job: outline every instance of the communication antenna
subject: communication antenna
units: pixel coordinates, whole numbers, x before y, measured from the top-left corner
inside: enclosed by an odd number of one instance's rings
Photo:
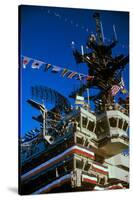
[[[117,35],[115,27],[115,25],[113,25],[114,38],[114,42],[115,41],[119,40],[117,39]]]

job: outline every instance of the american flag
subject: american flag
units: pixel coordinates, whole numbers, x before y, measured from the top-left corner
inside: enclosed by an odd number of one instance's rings
[[[119,92],[120,88],[118,85],[113,85],[111,89],[111,93],[113,97],[114,96]]]

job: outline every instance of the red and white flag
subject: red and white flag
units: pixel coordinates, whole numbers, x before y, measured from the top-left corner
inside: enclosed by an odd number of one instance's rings
[[[23,68],[26,68],[27,64],[29,63],[31,59],[28,57],[24,57],[23,60]]]
[[[72,78],[77,75],[77,72],[71,72],[68,76],[68,78]]]

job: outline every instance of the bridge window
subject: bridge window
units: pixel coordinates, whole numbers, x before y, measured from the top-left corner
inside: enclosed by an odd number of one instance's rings
[[[82,144],[83,146],[83,138],[77,137],[77,142],[78,144]]]
[[[82,124],[83,128],[86,128],[87,124],[87,118],[86,117],[82,117]]]
[[[105,177],[101,178],[99,178],[99,183],[100,185],[104,185],[105,183]]]
[[[125,121],[124,123],[123,130],[126,131],[128,126],[128,123]]]
[[[106,133],[108,129],[107,124],[107,120],[104,118],[103,120],[99,120],[97,123],[97,133],[98,135]]]
[[[87,147],[89,143],[89,141],[87,139],[85,142],[85,146]]]
[[[82,161],[77,159],[76,162],[76,168],[82,169],[83,167],[83,162]]]
[[[71,171],[73,168],[73,163],[74,162],[70,161],[67,166],[68,171]]]
[[[88,171],[91,165],[92,164],[86,163],[84,169],[86,171]]]
[[[89,130],[92,132],[93,132],[95,124],[93,121],[89,121],[87,128]]]
[[[118,125],[118,128],[122,129],[120,128],[122,128],[123,120],[121,119],[119,119]]]
[[[117,125],[117,119],[113,117],[109,119],[110,125],[112,127],[116,127]]]
[[[80,116],[79,116],[77,117],[76,118],[77,123],[78,121],[78,126],[80,129]]]

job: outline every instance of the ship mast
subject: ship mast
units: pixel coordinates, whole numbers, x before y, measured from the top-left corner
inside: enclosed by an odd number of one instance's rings
[[[75,98],[76,94],[82,95],[84,91],[85,92],[87,88],[94,88],[94,87],[100,91],[97,95],[90,97],[90,100],[101,100],[103,104],[103,106],[106,104],[112,104],[114,100],[114,96],[112,92],[112,89],[119,89],[121,84],[122,72],[129,61],[129,55],[125,56],[122,54],[115,56],[112,54],[112,50],[116,45],[118,41],[117,40],[117,36],[114,24],[113,27],[113,38],[111,43],[107,45],[104,41],[104,35],[103,30],[102,23],[100,19],[100,14],[96,12],[93,16],[95,20],[96,24],[96,35],[91,33],[88,37],[87,44],[89,52],[88,51],[83,54],[81,51],[81,53],[76,49],[73,50],[73,54],[77,63],[86,63],[86,64],[88,68],[88,76],[94,76],[94,80],[88,80],[86,84],[82,84],[82,86],[75,91],[70,94],[70,97]]]
[[[104,37],[103,32],[102,22],[100,20],[100,14],[98,13],[94,13],[93,17],[94,17],[96,24],[96,29],[97,41],[98,45],[103,45],[104,41]]]

